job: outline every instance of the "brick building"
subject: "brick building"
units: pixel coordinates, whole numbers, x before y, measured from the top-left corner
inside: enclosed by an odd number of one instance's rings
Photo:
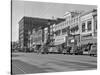
[[[42,28],[47,27],[49,26],[47,25],[49,21],[51,25],[54,23],[55,23],[65,20],[63,19],[54,19],[56,20],[48,19],[40,18],[32,17],[28,17],[24,16],[19,22],[19,38],[20,48],[25,48],[23,47],[27,48],[28,47],[29,39],[29,35],[30,37],[29,33],[29,31],[31,35],[33,29],[36,29],[40,27]]]

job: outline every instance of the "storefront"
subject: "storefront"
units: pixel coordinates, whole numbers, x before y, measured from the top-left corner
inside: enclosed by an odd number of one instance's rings
[[[90,34],[81,35],[81,39],[80,44],[81,42],[81,48],[83,52],[83,54],[89,54],[89,53],[91,49],[92,44],[93,45],[97,45],[97,38],[94,38],[92,34],[93,33],[88,33]]]
[[[66,43],[66,37],[64,36],[57,36],[55,39],[54,44],[57,48],[57,49],[62,51],[65,43]]]
[[[73,36],[69,36],[71,37],[68,37],[67,45],[69,46],[73,46],[74,44],[74,40]]]
[[[93,44],[97,43],[97,38],[94,38],[92,34],[93,33],[88,33],[90,34],[81,35],[81,42],[80,40],[81,44],[82,45],[90,43]]]
[[[68,39],[67,45],[70,46],[76,45],[76,46],[80,45],[80,35],[71,35],[73,36],[69,36]]]

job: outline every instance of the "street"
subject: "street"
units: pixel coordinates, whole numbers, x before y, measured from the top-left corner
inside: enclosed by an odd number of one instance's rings
[[[97,57],[94,57],[82,55],[71,55],[55,54],[41,54],[37,55],[36,53],[12,53],[12,73],[13,75],[18,74],[29,74],[40,73],[55,72],[62,72],[73,71],[88,70],[95,70],[97,67]]]

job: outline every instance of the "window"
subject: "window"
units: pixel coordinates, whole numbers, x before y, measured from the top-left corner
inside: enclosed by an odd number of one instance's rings
[[[62,29],[62,34],[65,34],[67,32],[67,28],[63,28],[65,29]]]
[[[76,26],[75,27],[75,28],[76,33],[79,29],[78,25]]]
[[[97,31],[97,16],[95,16],[94,19],[94,25],[96,26],[94,26]]]
[[[59,36],[61,31],[59,30],[55,32],[56,36]]]
[[[91,23],[92,25],[91,21],[88,21],[87,24],[87,30],[90,31],[92,30],[92,26]]]
[[[72,34],[73,33],[75,32],[75,28],[73,26],[71,29]]]
[[[82,32],[85,32],[85,23],[82,23]]]
[[[74,17],[74,21],[75,23],[75,19]]]
[[[73,27],[72,26],[71,31],[72,33],[77,32],[79,29],[78,25]]]
[[[77,16],[76,21],[78,21],[78,17]]]

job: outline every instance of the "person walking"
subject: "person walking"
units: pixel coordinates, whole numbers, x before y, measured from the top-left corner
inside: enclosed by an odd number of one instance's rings
[[[42,46],[38,45],[37,52],[38,55],[40,52],[40,47]]]

